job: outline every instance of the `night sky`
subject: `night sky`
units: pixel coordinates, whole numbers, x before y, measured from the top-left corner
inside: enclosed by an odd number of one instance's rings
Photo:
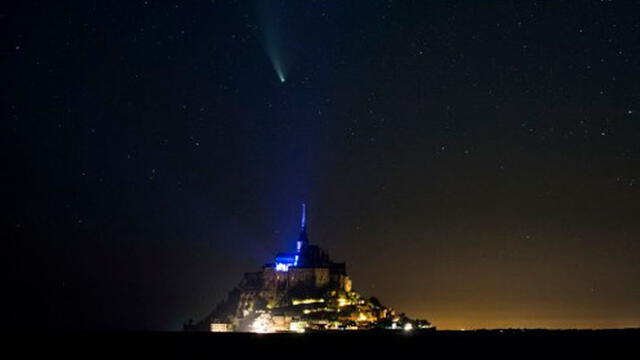
[[[566,1],[147,1],[16,1],[0,10],[2,33],[2,243],[4,283],[2,328],[178,330],[189,318],[200,320],[238,283],[244,272],[256,271],[277,252],[293,249],[301,203],[307,203],[310,241],[326,249],[336,261],[345,261],[355,289],[413,317],[426,318],[440,328],[519,327],[640,327],[640,1]]]

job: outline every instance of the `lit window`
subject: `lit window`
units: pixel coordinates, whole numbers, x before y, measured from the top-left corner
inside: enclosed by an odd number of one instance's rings
[[[285,272],[288,271],[289,265],[281,263],[276,263],[276,271],[281,271]]]

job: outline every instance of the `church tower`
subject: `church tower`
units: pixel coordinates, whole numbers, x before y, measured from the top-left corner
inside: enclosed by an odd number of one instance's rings
[[[302,206],[301,225],[301,231],[296,244],[296,250],[298,253],[301,251],[302,247],[308,245],[309,241],[308,240],[308,236],[306,230],[306,206],[303,202]]]

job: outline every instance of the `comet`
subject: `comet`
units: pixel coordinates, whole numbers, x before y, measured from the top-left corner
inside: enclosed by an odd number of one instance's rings
[[[288,79],[285,79],[284,74],[283,74],[281,69],[280,69],[275,65],[273,66],[276,71],[276,74],[278,74],[278,79],[280,79],[280,82],[284,82]]]
[[[274,70],[277,76],[281,83],[284,83],[286,80],[285,70],[281,58],[280,54],[278,50],[277,42],[272,37],[270,42],[267,46],[267,50],[268,56],[272,64]]]
[[[265,1],[256,1],[255,5],[260,16],[260,20],[262,31],[264,38],[264,44],[266,52],[278,79],[282,83],[286,83],[286,66],[289,59],[284,48],[284,44],[288,43],[286,36],[286,32],[283,28],[284,24],[281,15],[283,10],[271,2]]]

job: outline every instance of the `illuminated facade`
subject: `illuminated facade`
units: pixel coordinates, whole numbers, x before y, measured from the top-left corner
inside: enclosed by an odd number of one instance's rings
[[[230,324],[226,323],[212,322],[210,325],[210,331],[213,332],[229,332],[232,330]]]

